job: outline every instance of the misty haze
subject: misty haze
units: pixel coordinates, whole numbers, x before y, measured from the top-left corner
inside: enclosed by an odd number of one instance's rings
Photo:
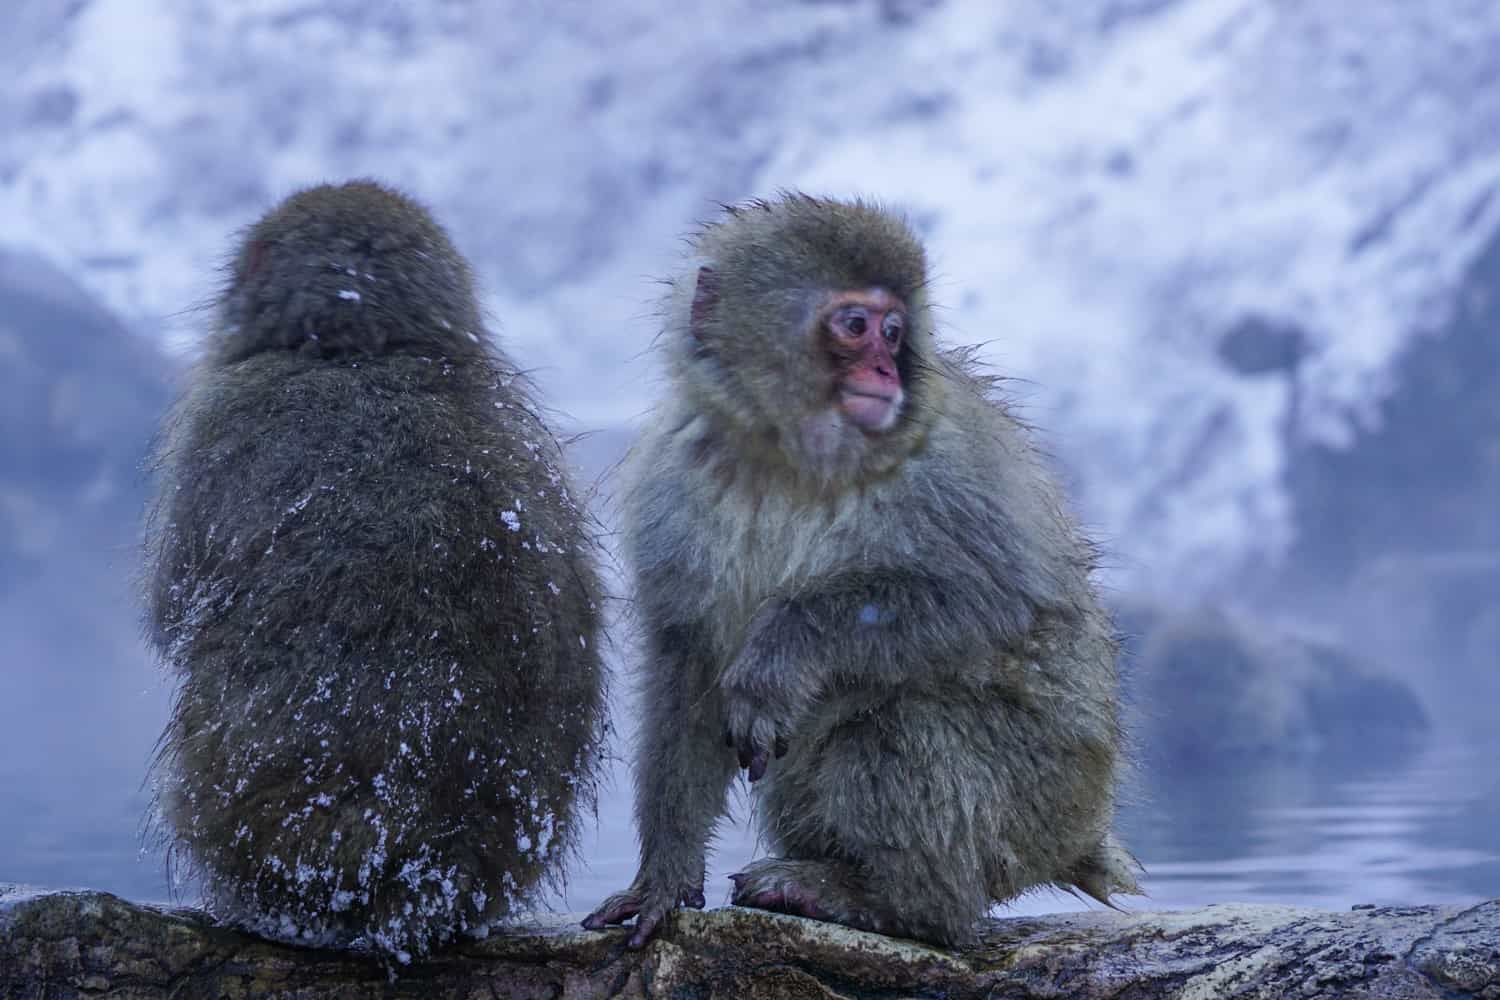
[[[290,191],[320,181],[374,175],[427,202],[472,262],[498,342],[533,374],[607,525],[616,466],[660,386],[656,281],[679,265],[683,237],[724,203],[789,189],[874,198],[905,211],[932,250],[941,338],[975,346],[1040,436],[1104,559],[1103,580],[1122,632],[1135,763],[1118,827],[1147,870],[1140,908],[1251,901],[1333,906],[1480,901],[1500,892],[1500,397],[1500,6],[1363,0],[1302,4],[1200,0],[724,2],[684,19],[669,3],[516,5],[174,0],[21,0],[0,11],[0,219],[0,882],[102,889],[140,901],[195,900],[141,837],[152,795],[145,776],[173,691],[139,638],[138,541],[148,482],[142,463],[201,334],[233,234]],[[555,908],[586,912],[636,872],[628,763],[636,648],[623,628],[614,655],[615,758],[597,819]],[[728,874],[759,853],[743,781],[709,864],[709,905],[728,902]],[[1042,912],[1086,905],[1062,893],[1027,896],[1005,912]]]

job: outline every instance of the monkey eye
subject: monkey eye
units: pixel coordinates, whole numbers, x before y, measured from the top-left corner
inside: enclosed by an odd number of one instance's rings
[[[833,316],[833,324],[835,331],[841,334],[858,338],[864,335],[868,328],[868,323],[866,311],[863,307],[851,306],[840,310]]]
[[[882,335],[886,341],[894,345],[900,341],[904,328],[904,318],[900,313],[888,312],[882,322]]]

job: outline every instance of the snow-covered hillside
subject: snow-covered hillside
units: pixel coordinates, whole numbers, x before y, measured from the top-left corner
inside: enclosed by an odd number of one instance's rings
[[[654,278],[673,267],[682,234],[714,204],[786,187],[875,196],[907,209],[931,241],[949,340],[980,343],[997,370],[1021,378],[1014,391],[1072,473],[1091,520],[1108,539],[1121,582],[1144,589],[1208,586],[1245,557],[1287,544],[1286,430],[1338,442],[1375,412],[1403,344],[1443,320],[1462,270],[1500,222],[1500,7],[1485,0],[1113,0],[724,2],[689,6],[644,0],[412,4],[341,0],[74,0],[21,0],[0,14],[0,55],[9,71],[0,101],[0,241],[42,252],[143,331],[183,344],[200,321],[190,309],[212,295],[228,234],[294,187],[335,176],[378,174],[429,200],[476,262],[495,321],[516,356],[539,372],[552,402],[586,428],[630,423],[648,403]],[[1224,362],[1220,340],[1244,319],[1298,332],[1301,363],[1277,374],[1249,375]]]

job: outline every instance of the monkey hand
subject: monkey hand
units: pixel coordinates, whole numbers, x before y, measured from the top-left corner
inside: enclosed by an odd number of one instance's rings
[[[635,917],[637,922],[627,945],[634,950],[644,947],[670,912],[679,906],[702,909],[706,903],[701,876],[694,882],[667,884],[639,875],[629,889],[611,895],[582,922],[584,929],[599,930]]]
[[[779,759],[788,752],[788,739],[795,718],[800,714],[792,691],[772,680],[768,673],[756,665],[756,659],[742,653],[726,671],[721,683],[725,702],[726,744],[737,752],[739,767],[748,770],[748,778],[753,784],[765,775],[772,754]]]

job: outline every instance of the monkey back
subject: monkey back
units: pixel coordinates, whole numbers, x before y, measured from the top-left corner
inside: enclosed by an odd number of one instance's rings
[[[418,954],[461,931],[477,931],[532,899],[559,872],[593,792],[603,726],[604,684],[599,648],[599,592],[590,522],[569,491],[558,448],[515,373],[494,352],[424,354],[410,338],[379,353],[274,348],[269,335],[255,353],[207,360],[170,418],[156,457],[157,495],[145,542],[149,638],[181,683],[155,768],[161,831],[175,856],[201,877],[215,912],[261,933],[306,942],[365,945],[395,955]],[[424,275],[417,237],[402,229],[408,268],[392,257],[377,275]],[[323,220],[311,206],[281,208],[309,214],[294,229],[334,233],[345,201],[339,195]],[[391,316],[439,315],[438,301],[393,303]],[[288,275],[297,268],[270,258],[260,266]],[[278,298],[250,280],[260,302]]]

